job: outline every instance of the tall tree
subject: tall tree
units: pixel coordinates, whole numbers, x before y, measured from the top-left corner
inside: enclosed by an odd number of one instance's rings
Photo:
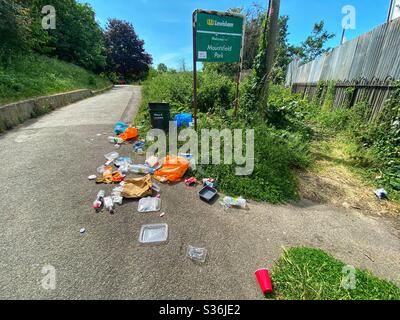
[[[30,28],[31,22],[29,12],[22,2],[14,0],[0,0],[0,55],[9,58],[11,57],[10,52],[22,51],[28,49],[30,46],[30,38],[31,32]]]
[[[107,68],[109,72],[115,72],[127,80],[136,80],[144,77],[148,74],[150,65],[152,64],[152,57],[144,50],[144,41],[139,38],[136,33],[132,24],[125,21],[114,19],[109,19],[106,29],[105,36],[107,56]]]
[[[166,73],[168,71],[168,67],[163,63],[159,63],[161,64],[158,64],[157,69],[158,73]]]
[[[301,58],[303,58],[304,62],[308,62],[313,60],[330,50],[330,48],[325,48],[326,42],[335,37],[335,33],[330,33],[325,29],[325,25],[324,21],[319,21],[321,22],[315,24],[313,28],[312,34],[301,44],[301,48],[296,50]]]

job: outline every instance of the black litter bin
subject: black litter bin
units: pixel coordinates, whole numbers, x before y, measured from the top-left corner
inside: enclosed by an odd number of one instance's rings
[[[153,129],[160,129],[165,131],[169,131],[170,111],[170,105],[166,103],[149,103],[149,107],[151,123]]]

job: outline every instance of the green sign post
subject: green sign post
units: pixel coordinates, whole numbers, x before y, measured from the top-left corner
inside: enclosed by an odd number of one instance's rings
[[[193,61],[194,83],[194,94],[193,103],[195,127],[197,130],[197,62],[201,62],[240,63],[237,91],[239,87],[241,69],[243,52],[245,19],[243,15],[232,13],[211,11],[199,10],[194,10],[193,17]]]

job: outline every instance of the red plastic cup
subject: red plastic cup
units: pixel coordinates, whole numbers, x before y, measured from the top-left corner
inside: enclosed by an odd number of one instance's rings
[[[263,292],[264,295],[269,294],[270,294],[273,292],[273,288],[269,273],[270,272],[266,269],[260,269],[255,272],[256,277],[262,292]]]

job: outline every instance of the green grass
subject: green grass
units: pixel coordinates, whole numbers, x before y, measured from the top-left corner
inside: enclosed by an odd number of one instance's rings
[[[284,252],[284,253],[277,263],[272,272],[271,277],[273,281],[274,289],[274,295],[268,298],[286,300],[400,300],[400,288],[390,282],[377,278],[367,271],[356,269],[355,277],[356,281],[354,290],[349,289],[347,290],[342,287],[342,283],[346,278],[347,273],[342,272],[346,264],[338,260],[321,250],[308,248],[292,248]]]
[[[80,89],[90,89],[94,90],[104,88],[110,85],[109,81],[86,70],[75,65],[71,64],[55,59],[35,54],[28,54],[19,56],[13,56],[10,63],[6,65],[0,65],[0,105],[25,99],[70,91]]]

